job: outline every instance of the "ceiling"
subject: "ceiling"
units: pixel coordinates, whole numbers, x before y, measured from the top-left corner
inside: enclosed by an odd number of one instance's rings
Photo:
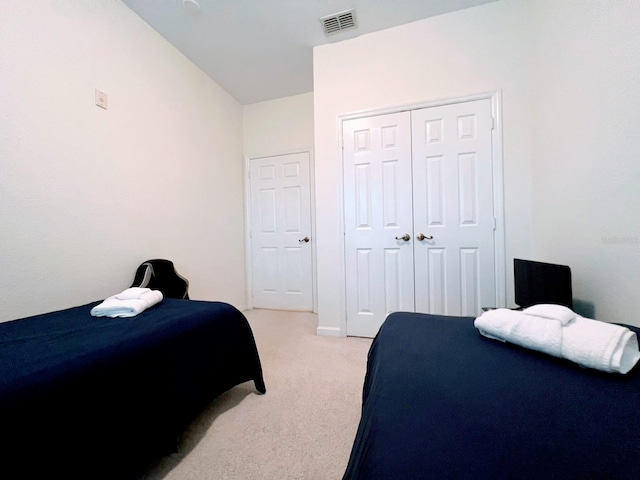
[[[313,91],[313,46],[336,42],[429,17],[488,3],[494,0],[122,0],[125,4],[242,104],[249,104]],[[356,28],[325,36],[321,17],[353,9]]]

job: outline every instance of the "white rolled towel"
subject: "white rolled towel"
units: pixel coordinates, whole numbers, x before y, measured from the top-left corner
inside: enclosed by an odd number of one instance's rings
[[[137,299],[134,295],[134,292],[125,292],[109,297],[102,302],[91,309],[91,315],[97,317],[132,317],[141,313],[151,307],[162,301],[163,297],[162,292],[155,290],[145,289],[147,292],[138,292]],[[124,299],[117,298],[121,295]]]
[[[501,308],[485,312],[475,320],[474,324],[481,334],[489,338],[511,343],[558,357],[561,357],[562,331],[562,324],[559,320],[528,315],[520,311]]]
[[[633,368],[640,358],[639,348],[636,333],[625,327],[582,317],[578,315],[574,322],[569,323],[563,328],[562,357],[573,361],[584,367],[597,369],[605,372],[626,374]]]
[[[557,357],[567,359],[587,368],[592,368],[611,373],[628,373],[640,359],[640,352],[636,333],[626,327],[586,318],[579,315],[567,308],[554,305],[537,305],[520,312],[507,309],[497,309],[486,312],[476,319],[474,324],[481,334],[489,338],[512,343]]]

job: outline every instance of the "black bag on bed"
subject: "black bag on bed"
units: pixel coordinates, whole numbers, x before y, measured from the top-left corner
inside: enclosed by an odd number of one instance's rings
[[[165,298],[189,299],[188,292],[189,281],[177,273],[172,262],[164,259],[153,259],[146,261],[139,266],[136,271],[133,283],[130,287],[143,287],[161,291]]]

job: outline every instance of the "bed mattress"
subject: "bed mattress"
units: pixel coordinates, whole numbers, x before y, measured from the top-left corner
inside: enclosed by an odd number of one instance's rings
[[[0,324],[0,419],[4,468],[11,463],[25,473],[37,467],[48,473],[59,472],[66,477],[96,478],[108,472],[124,479],[127,466],[134,463],[142,464],[158,455],[172,452],[182,430],[214,397],[240,383],[253,381],[259,393],[265,390],[260,361],[251,328],[242,313],[227,303],[168,299],[132,318],[91,317],[89,310],[99,302]]]
[[[472,318],[440,316],[402,312],[389,315],[372,344],[363,393],[362,415],[344,479],[423,479],[427,478],[484,479],[557,479],[596,478],[621,479],[640,478],[640,369],[636,368],[626,375],[606,373],[581,367],[569,361],[482,337],[474,327]]]

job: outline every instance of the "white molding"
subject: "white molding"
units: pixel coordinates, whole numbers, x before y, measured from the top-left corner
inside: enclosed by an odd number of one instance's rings
[[[496,221],[496,228],[494,232],[495,246],[494,250],[495,256],[496,302],[496,307],[506,307],[507,300],[506,287],[506,249],[505,226],[504,199],[504,172],[503,139],[502,96],[502,90],[497,90],[489,97],[491,101],[492,115],[494,119],[494,128],[492,132],[492,158],[493,174],[494,196],[494,213]]]
[[[503,138],[502,99],[502,90],[497,90],[457,97],[453,97],[436,99],[396,106],[341,114],[337,116],[337,140],[340,177],[338,183],[339,207],[339,216],[342,234],[340,272],[343,282],[341,292],[341,299],[342,311],[335,314],[339,316],[339,327],[318,327],[318,335],[321,329],[340,331],[342,336],[346,336],[347,328],[345,287],[346,289],[346,268],[345,263],[346,257],[344,241],[345,230],[344,221],[344,179],[343,136],[343,123],[348,120],[401,112],[479,100],[489,99],[491,103],[492,114],[495,123],[492,132],[492,158],[494,203],[493,205],[496,224],[494,235],[496,306],[506,306],[506,254],[504,204]]]
[[[376,109],[365,110],[338,115],[338,119],[341,127],[342,121],[368,117],[400,112],[453,104],[485,99],[491,99],[495,96],[501,96],[501,90],[491,91],[468,95],[460,97],[451,97],[428,100],[395,106]],[[339,140],[341,144],[341,136]]]
[[[250,167],[250,158],[246,156],[243,168],[244,183],[245,223],[245,264],[246,286],[246,293],[247,309],[253,309],[253,304],[252,287],[253,283],[252,268],[251,230],[250,189],[251,186],[249,177]]]
[[[285,150],[274,152],[262,154],[256,154],[248,155],[245,157],[249,160],[252,160],[290,155],[302,153],[311,153],[313,149],[305,148],[295,149]]]
[[[338,139],[337,145],[337,149],[339,161],[339,167],[340,177],[337,192],[337,202],[339,206],[337,216],[339,221],[341,238],[340,245],[340,259],[342,260],[337,262],[340,277],[343,283],[339,293],[340,298],[338,300],[342,308],[337,314],[339,327],[340,336],[347,337],[347,319],[346,288],[346,257],[345,234],[346,236],[345,221],[344,188],[344,158],[343,154],[344,150],[343,139],[343,122],[347,119],[338,115],[338,121],[336,126]]]
[[[313,313],[318,313],[318,297],[317,290],[318,286],[317,277],[317,246],[316,210],[315,168],[315,159],[313,149],[308,150],[310,166],[309,171],[311,213],[311,229],[312,265],[312,303]]]
[[[320,336],[345,337],[344,336],[342,328],[336,327],[318,326],[317,329],[317,335]]]

